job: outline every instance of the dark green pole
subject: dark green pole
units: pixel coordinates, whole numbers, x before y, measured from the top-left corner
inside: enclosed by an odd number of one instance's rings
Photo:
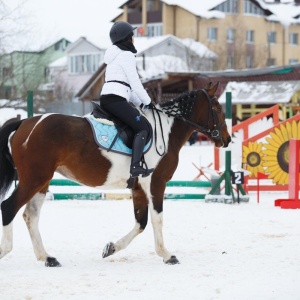
[[[225,152],[225,174],[226,172],[225,179],[225,195],[231,195],[232,191],[231,180],[230,176],[231,170],[231,146],[230,144]],[[228,131],[231,136],[232,132],[232,99],[231,92],[226,92],[226,109],[225,113],[226,123],[228,127]]]
[[[27,114],[28,118],[33,117],[33,91],[27,91]]]

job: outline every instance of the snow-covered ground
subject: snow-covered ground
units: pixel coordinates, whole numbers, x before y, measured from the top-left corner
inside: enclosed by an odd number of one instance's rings
[[[41,214],[40,227],[46,249],[61,262],[63,268],[47,268],[35,259],[27,230],[20,211],[15,220],[14,227],[14,250],[0,261],[0,299],[7,300],[32,299],[177,299],[267,300],[296,300],[300,298],[299,276],[300,272],[299,244],[300,228],[299,210],[283,210],[273,206],[273,200],[284,195],[273,193],[269,193],[261,198],[260,204],[256,204],[256,196],[252,195],[249,203],[234,204],[206,203],[202,201],[164,201],[164,234],[166,246],[177,256],[181,264],[172,266],[163,264],[162,259],[155,254],[151,225],[124,250],[103,260],[101,256],[103,247],[110,241],[115,241],[128,233],[134,224],[133,210],[131,200],[113,201],[46,201]]]
[[[272,193],[261,193],[259,205],[255,193],[250,194],[250,202],[237,204],[206,203],[202,200],[183,200],[177,201],[165,200],[164,205],[164,237],[167,248],[178,257],[181,264],[172,266],[164,264],[161,258],[156,255],[154,248],[154,240],[150,221],[144,233],[139,236],[124,250],[103,260],[102,249],[109,242],[118,240],[131,230],[135,222],[131,200],[68,201],[46,201],[41,213],[40,228],[46,250],[60,261],[62,268],[46,268],[42,262],[36,261],[26,227],[22,217],[23,208],[17,215],[14,222],[14,250],[0,261],[0,300],[88,299],[121,299],[155,299],[252,300],[300,300],[299,276],[300,272],[300,210],[284,210],[274,206],[274,199],[287,198],[287,193]],[[213,162],[213,151],[209,143],[200,146],[184,147],[180,154],[180,163],[172,180],[192,180],[199,174],[193,163],[204,168]]]

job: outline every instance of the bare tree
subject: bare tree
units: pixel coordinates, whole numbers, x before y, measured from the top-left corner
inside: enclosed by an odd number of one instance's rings
[[[266,66],[267,55],[266,46],[265,44],[252,43],[246,40],[247,30],[251,30],[246,26],[243,19],[239,16],[235,16],[237,17],[233,17],[231,22],[227,24],[227,35],[225,36],[218,37],[219,39],[221,38],[219,45],[223,45],[213,50],[218,54],[218,58],[216,62],[215,69],[225,69],[230,68],[234,69],[253,68],[262,67]]]

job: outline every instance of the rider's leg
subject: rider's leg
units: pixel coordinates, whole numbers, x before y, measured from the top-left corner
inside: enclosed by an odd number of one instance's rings
[[[132,149],[132,158],[130,170],[131,177],[137,177],[141,174],[144,178],[145,177],[151,174],[154,170],[152,167],[152,169],[144,168],[143,165],[142,159],[144,146],[146,141],[147,133],[144,129],[142,131],[136,134],[134,138]]]
[[[135,134],[133,143],[131,168],[130,172],[132,177],[136,177],[140,175],[147,176],[152,173],[154,169],[143,168],[142,158],[143,154],[143,149],[147,138],[149,133],[149,128],[147,123],[141,115],[139,111],[129,103],[126,99],[116,95],[106,95],[100,97],[100,102],[103,108],[132,128]]]

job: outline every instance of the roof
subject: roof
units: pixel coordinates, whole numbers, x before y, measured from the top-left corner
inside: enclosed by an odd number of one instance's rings
[[[162,35],[164,36],[146,37],[136,37],[134,40],[135,47],[139,53],[136,54],[141,55],[145,52],[153,47],[156,47],[166,41],[171,40],[177,45],[183,47],[181,46],[187,47],[201,57],[212,58],[216,58],[217,56],[216,54],[203,44],[194,40],[189,38],[183,39],[178,38],[172,35]]]
[[[300,91],[300,81],[270,81],[260,82],[262,81],[254,82],[238,82],[232,81],[228,82],[225,89],[219,98],[219,102],[223,104],[226,103],[226,93],[231,91],[232,95],[232,104],[252,104],[255,102],[256,105],[263,104],[288,103],[290,102],[292,96],[298,91]]]
[[[279,22],[287,26],[293,23],[299,23],[300,6],[295,5],[294,1],[290,0],[281,0],[280,3],[276,3],[272,0],[264,1],[266,0],[252,0],[255,2],[266,12],[266,19],[269,21]],[[207,1],[183,0],[159,0],[168,5],[178,6],[188,11],[197,16],[208,19],[213,18],[224,18],[226,14],[220,11],[214,10],[215,7],[227,1],[225,0],[211,0]],[[133,0],[129,0],[124,2],[119,8],[124,8],[124,6]]]
[[[69,52],[76,47],[82,42],[85,41],[87,43],[100,50],[104,50],[101,48],[100,48],[86,39],[85,37],[81,37],[74,42],[68,45],[67,50],[66,48],[66,52]]]
[[[225,16],[226,15],[222,12],[218,11],[213,11],[212,9],[220,4],[224,2],[226,2],[226,0],[215,0],[205,1],[185,0],[161,0],[161,2],[163,2],[169,5],[172,5],[179,6],[192,13],[197,16],[201,16],[201,17],[209,19],[210,18],[224,18]]]

